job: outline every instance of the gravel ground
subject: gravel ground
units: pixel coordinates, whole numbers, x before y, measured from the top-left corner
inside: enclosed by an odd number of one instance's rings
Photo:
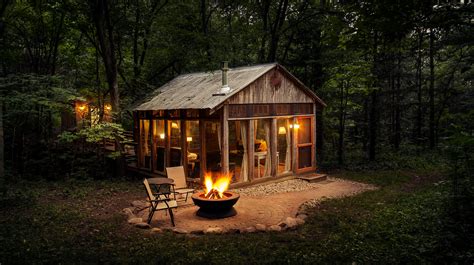
[[[278,193],[282,193],[300,191],[324,187],[324,184],[332,182],[349,182],[356,186],[360,186],[360,190],[370,189],[368,190],[376,189],[376,187],[372,185],[341,179],[328,177],[328,180],[321,182],[311,183],[303,180],[297,179],[288,180],[275,183],[265,184],[236,189],[234,190],[242,195],[249,196],[257,196],[272,195]],[[312,204],[312,202],[308,202],[308,206]]]
[[[275,183],[265,184],[254,186],[237,189],[235,191],[243,195],[250,196],[254,196],[271,195],[277,193],[300,191],[316,188],[322,184],[314,183],[310,183],[306,181],[298,179],[292,179],[294,180],[289,180]]]

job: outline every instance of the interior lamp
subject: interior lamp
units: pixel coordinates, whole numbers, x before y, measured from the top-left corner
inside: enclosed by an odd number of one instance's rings
[[[171,127],[177,129],[178,128],[178,124],[176,122],[172,122]]]
[[[281,126],[280,128],[279,126],[278,134],[286,134],[286,130],[285,127]]]
[[[165,138],[165,134],[163,133],[159,135],[160,139],[164,139]]]
[[[293,125],[294,130],[295,129],[299,129],[300,125],[297,123]]]
[[[186,138],[187,142],[192,142],[193,138],[192,140],[192,137],[188,137]]]

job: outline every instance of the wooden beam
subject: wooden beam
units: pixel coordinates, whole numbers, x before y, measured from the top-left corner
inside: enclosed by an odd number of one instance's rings
[[[290,131],[291,131],[292,135],[291,139],[292,145],[292,170],[296,175],[297,169],[297,161],[298,157],[297,150],[297,129],[292,128]],[[295,117],[291,119],[292,124],[296,124],[297,118],[296,119]]]
[[[317,138],[316,111],[317,109],[316,102],[313,106],[313,111],[314,115],[311,120],[312,124],[312,141],[313,145],[312,152],[312,166],[315,170],[317,167],[317,155],[316,150],[317,152],[316,143]]]
[[[222,143],[221,144],[221,169],[223,174],[226,175],[229,173],[229,135],[228,114],[228,106],[227,104],[222,107],[221,118],[221,128],[222,132],[221,139]]]
[[[277,126],[277,120],[278,119],[274,118],[271,120],[270,141],[270,146],[271,164],[272,168],[271,169],[271,176],[274,177],[277,175],[279,160],[278,162],[277,151],[277,135],[278,131]]]
[[[154,126],[155,120],[154,120],[150,118],[149,121],[149,134],[151,137],[151,148],[150,167],[150,171],[153,172],[155,171],[156,163],[156,157],[155,159],[156,153],[156,143],[155,139],[154,130],[153,131]]]
[[[248,180],[252,182],[254,175],[255,162],[254,153],[254,137],[255,139],[254,130],[254,121],[249,119],[249,123],[247,127],[248,128],[247,135],[247,142],[248,162]]]
[[[199,123],[199,128],[200,148],[200,175],[201,183],[204,183],[204,177],[207,171],[206,142],[206,123],[204,120],[200,120]]]
[[[180,142],[181,148],[181,163],[184,169],[186,178],[188,175],[188,168],[187,143],[186,125],[186,121],[185,120],[181,120],[180,122],[181,126],[180,125],[181,133],[181,144]]]
[[[165,131],[164,129],[165,135],[165,168],[170,166],[170,147],[171,143],[170,139],[171,129],[169,125],[169,121],[168,120],[164,120],[165,126]]]

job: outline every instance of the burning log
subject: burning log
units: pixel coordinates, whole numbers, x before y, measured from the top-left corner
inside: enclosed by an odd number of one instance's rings
[[[206,193],[205,197],[209,199],[220,199],[224,196],[216,189],[212,189],[207,193]]]

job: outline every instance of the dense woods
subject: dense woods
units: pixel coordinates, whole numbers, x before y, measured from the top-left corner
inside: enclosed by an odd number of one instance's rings
[[[30,258],[37,254],[41,262],[64,263],[63,259],[83,258],[82,253],[92,250],[90,262],[105,262],[103,253],[111,253],[110,259],[137,261],[126,253],[132,249],[150,251],[140,259],[152,257],[161,262],[219,263],[230,256],[237,263],[246,263],[255,253],[275,262],[304,263],[399,263],[473,263],[474,180],[474,5],[471,0],[179,0],[91,0],[87,1],[67,0],[1,0],[0,5],[0,213],[0,254],[15,253],[7,261],[28,254]],[[75,218],[66,217],[70,209],[52,207],[54,202],[69,199],[74,206],[81,200],[83,209],[93,209],[99,200],[107,201],[120,190],[128,193],[142,184],[122,183],[124,157],[118,152],[106,154],[101,147],[106,141],[112,142],[119,151],[133,125],[132,110],[147,98],[153,90],[179,75],[192,72],[217,70],[224,60],[232,67],[279,62],[324,100],[328,107],[317,113],[317,161],[320,172],[344,172],[341,177],[378,185],[380,190],[357,197],[324,202],[303,229],[276,237],[272,235],[245,237],[198,239],[184,243],[176,241],[172,251],[168,248],[173,236],[143,240],[143,234],[132,234],[135,241],[111,228],[117,221],[111,217],[98,225],[74,211]],[[93,127],[72,122],[79,115],[77,102],[87,102],[96,107],[98,125]],[[52,190],[60,194],[35,210],[35,219],[29,216],[31,198]],[[230,242],[239,242],[251,250],[238,252]],[[24,189],[23,182],[35,181],[36,190]],[[94,231],[87,234],[74,234],[71,227]],[[201,251],[194,256],[188,253],[191,246]],[[276,239],[288,245],[267,245]],[[79,181],[77,187],[70,188],[67,181]],[[211,262],[202,258],[208,253],[214,253]],[[35,240],[28,230],[42,234]],[[59,226],[58,230],[50,234],[49,226]],[[155,256],[159,246],[164,258]],[[5,217],[18,212],[12,221]],[[314,253],[300,251],[311,247]],[[29,213],[22,216],[21,206]],[[60,186],[46,186],[45,182]],[[252,252],[262,246],[261,252]],[[6,255],[0,255],[0,263]]]
[[[32,164],[45,162],[45,157],[56,161],[57,136],[60,132],[60,113],[72,110],[71,100],[83,98],[92,99],[102,111],[106,101],[111,103],[115,121],[130,129],[130,110],[153,89],[182,73],[218,69],[221,61],[228,60],[232,67],[279,61],[326,101],[329,105],[318,121],[318,153],[322,166],[341,166],[366,161],[380,161],[388,159],[386,154],[430,152],[457,135],[472,135],[472,94],[473,62],[472,5],[453,1],[288,1],[104,1],[98,1],[2,1],[0,26],[1,40],[1,79],[3,114],[4,165],[8,176],[39,174]],[[47,176],[52,171],[44,169],[40,172]]]

